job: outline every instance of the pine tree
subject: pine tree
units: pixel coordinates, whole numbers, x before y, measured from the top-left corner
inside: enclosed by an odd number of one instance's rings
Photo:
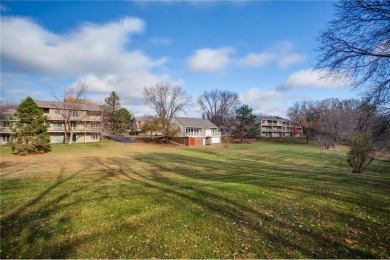
[[[237,132],[241,139],[241,144],[243,141],[243,137],[245,136],[249,137],[253,137],[253,138],[258,136],[260,131],[259,125],[256,121],[256,115],[252,114],[253,109],[251,108],[247,105],[243,105],[236,111],[236,115],[237,123],[236,128]]]
[[[113,127],[113,132],[118,133],[123,133],[129,130],[130,126],[131,119],[131,115],[129,111],[125,108],[121,108],[114,114]]]
[[[19,105],[16,113],[17,121],[12,129],[13,134],[12,135],[13,140],[11,144],[12,150],[17,152],[19,154],[26,154],[41,153],[46,152],[50,150],[50,137],[47,132],[48,126],[45,118],[42,111],[37,105],[32,98],[28,97]]]
[[[108,130],[112,132],[116,132],[116,128],[115,130],[116,125],[115,120],[116,122],[117,113],[121,106],[120,103],[120,99],[118,95],[117,95],[115,91],[112,91],[110,95],[111,96],[106,97],[105,100],[105,104],[103,105],[103,109],[105,125],[105,129]]]

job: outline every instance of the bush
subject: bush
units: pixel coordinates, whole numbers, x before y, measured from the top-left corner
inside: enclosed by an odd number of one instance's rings
[[[373,161],[374,157],[374,146],[370,139],[366,137],[363,133],[357,133],[352,136],[350,146],[351,146],[350,150],[347,155],[347,160],[349,164],[352,168],[354,173],[363,173],[369,164]]]

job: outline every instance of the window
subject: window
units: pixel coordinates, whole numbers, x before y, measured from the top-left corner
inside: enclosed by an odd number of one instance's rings
[[[80,111],[71,111],[71,116],[74,117],[78,117],[78,112]]]
[[[62,122],[58,121],[55,121],[51,124],[53,125],[53,129],[56,130],[62,130],[63,125]]]
[[[3,127],[12,127],[12,123],[8,121],[3,121],[2,124]]]
[[[6,143],[7,142],[11,141],[11,136],[9,135],[2,135],[2,142]]]
[[[200,129],[188,128],[186,128],[186,133],[199,133],[200,131]]]
[[[99,134],[97,133],[92,133],[91,136],[91,140],[98,140],[99,138]]]

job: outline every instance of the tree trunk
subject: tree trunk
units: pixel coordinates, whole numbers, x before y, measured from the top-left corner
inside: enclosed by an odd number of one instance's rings
[[[306,134],[306,144],[309,144],[309,136],[310,135]]]
[[[68,137],[67,132],[68,134],[67,128],[67,124],[64,120],[64,136],[63,143],[66,144],[67,142]]]
[[[73,136],[73,131],[71,128],[70,133],[69,140],[68,144],[71,145],[72,144]]]

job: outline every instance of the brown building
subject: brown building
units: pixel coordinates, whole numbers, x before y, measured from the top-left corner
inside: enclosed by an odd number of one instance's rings
[[[264,137],[295,137],[302,136],[303,132],[302,133],[302,128],[294,124],[294,123],[289,120],[277,117],[266,117],[258,116],[257,121],[260,125],[261,136]]]
[[[62,102],[46,101],[39,101],[35,100],[35,102],[42,110],[49,124],[48,131],[50,137],[51,143],[61,143],[64,141],[65,133],[65,121],[63,115],[64,110],[70,111],[70,119],[73,132],[73,138],[72,142],[80,143],[89,142],[95,142],[100,141],[102,130],[102,114],[101,109],[98,105],[84,104],[63,104]],[[8,142],[11,135],[11,127],[12,122],[17,120],[17,118],[12,119],[12,115],[17,111],[10,111],[1,119],[0,138],[0,143],[3,144]],[[69,129],[67,135],[70,136]]]

